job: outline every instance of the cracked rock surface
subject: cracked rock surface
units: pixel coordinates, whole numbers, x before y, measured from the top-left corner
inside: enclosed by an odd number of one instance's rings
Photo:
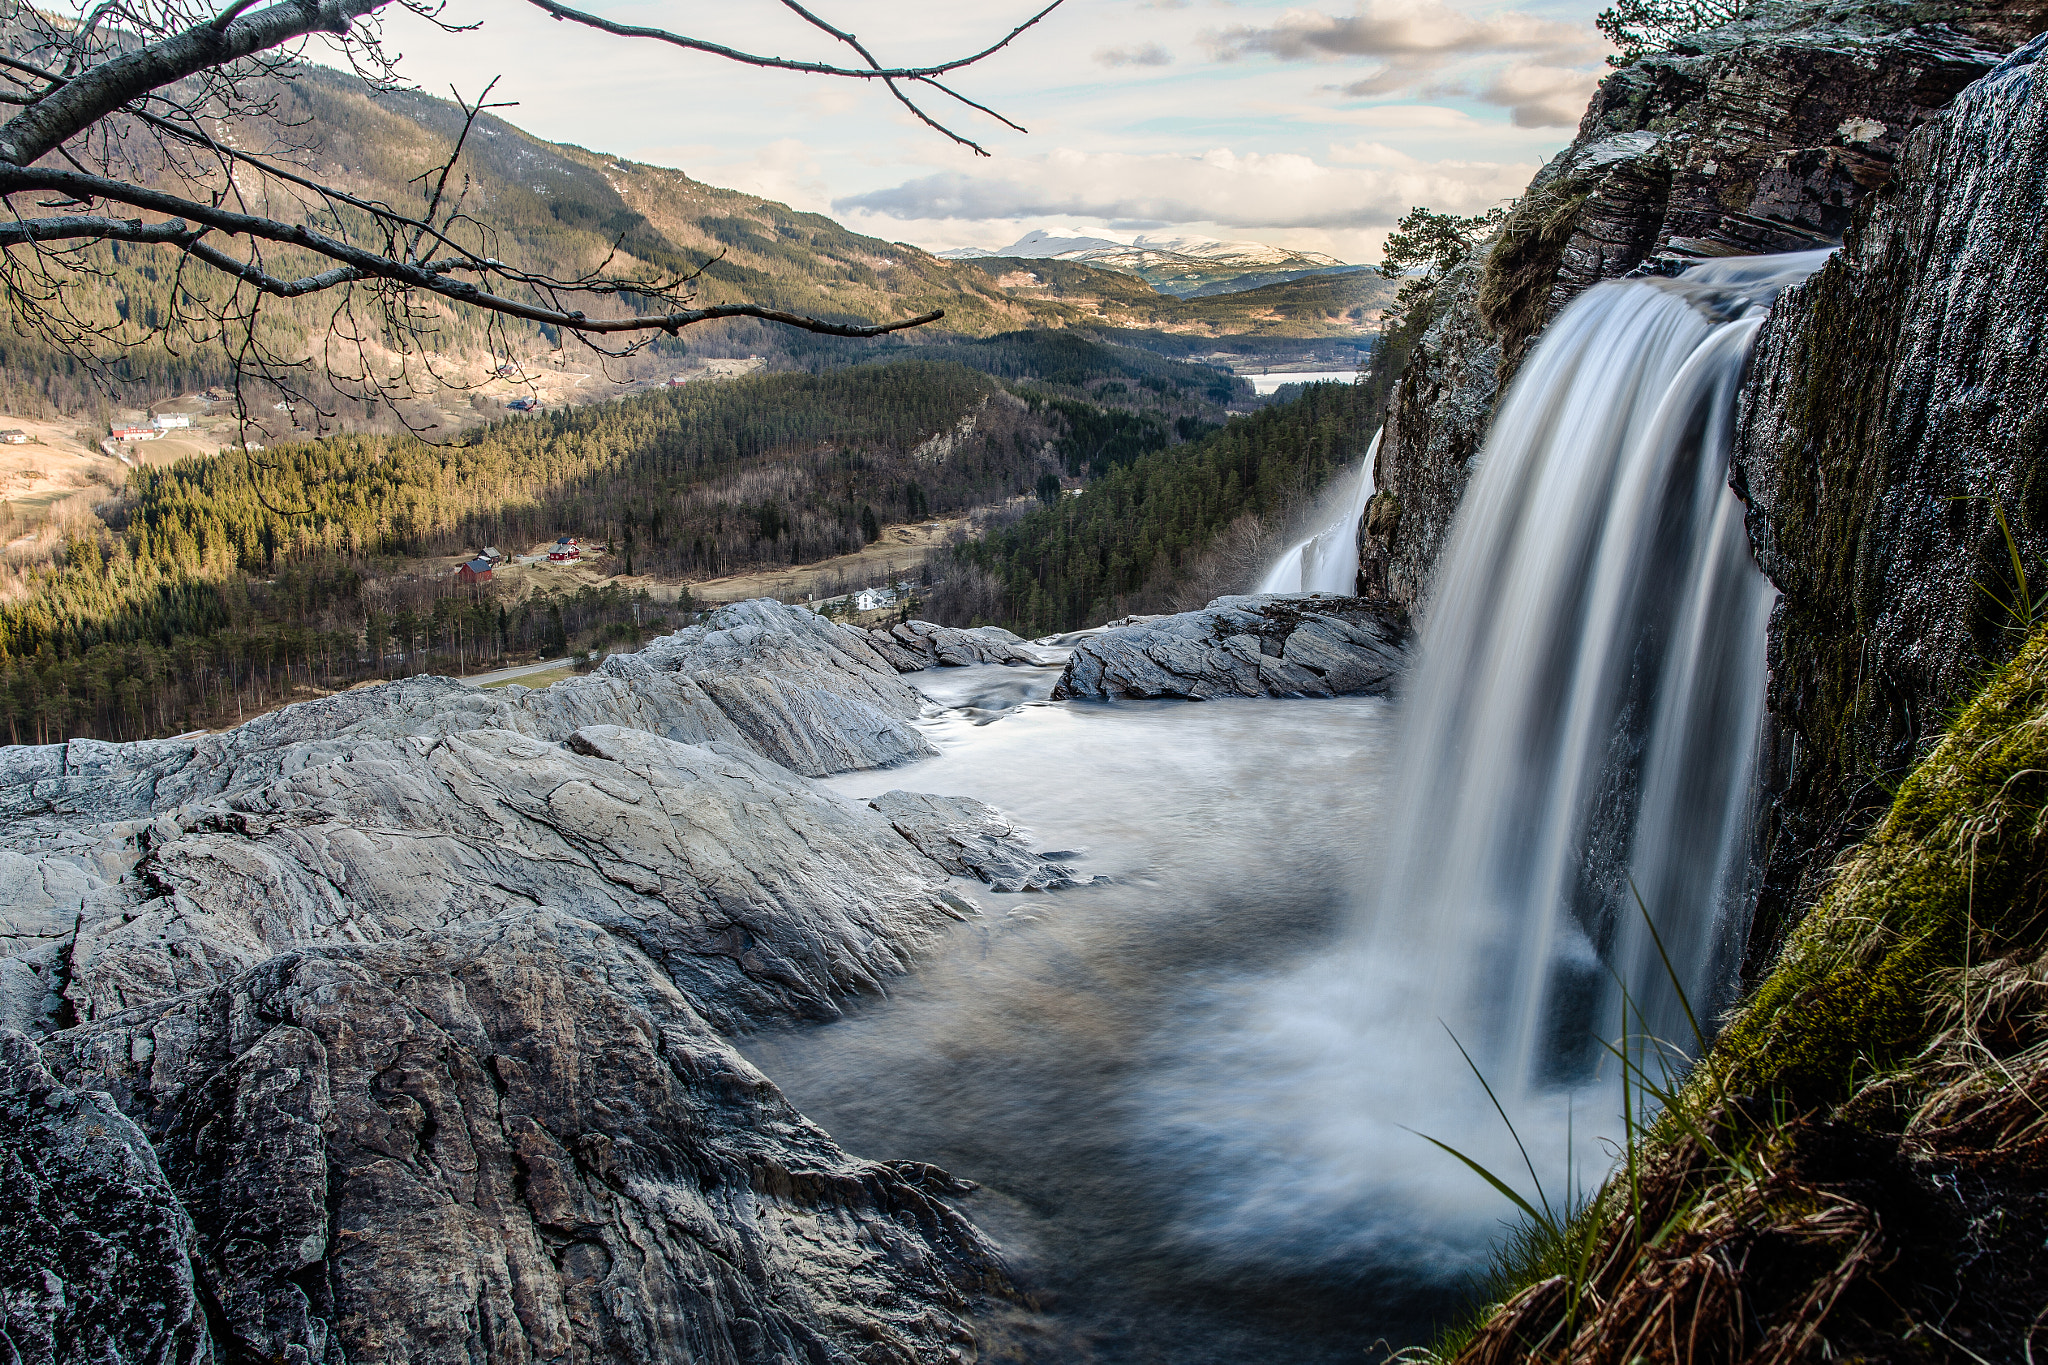
[[[1056,699],[1129,699],[1366,695],[1387,692],[1404,663],[1406,630],[1397,612],[1381,603],[1356,598],[1268,595],[1219,598],[1201,611],[1137,620],[1085,640],[1075,649],[1052,695]]]
[[[970,1341],[960,1318],[970,1295],[1003,1285],[993,1247],[935,1197],[943,1175],[847,1157],[720,1037],[651,959],[591,922],[544,910],[481,921],[444,933],[373,945],[328,942],[276,958],[215,988],[129,1011],[50,1037],[42,1050],[67,1084],[109,1091],[163,1153],[164,1174],[199,1228],[195,1260],[232,1352],[276,1360],[470,1364],[477,1361],[940,1361]]]
[[[58,1083],[29,1037],[0,1028],[0,1345],[10,1362],[33,1365],[91,1361],[101,1365],[206,1365],[214,1358],[193,1278],[194,1229],[142,1131],[105,1096]]]
[[[984,664],[1045,664],[1052,659],[1001,627],[953,628],[918,620],[866,632],[875,649],[901,672],[921,671],[933,667]]]
[[[950,883],[962,869],[992,882],[1020,866],[1055,876],[995,812],[940,800],[908,832],[803,775],[877,766],[930,751],[911,721],[923,703],[862,633],[774,603],[744,603],[553,689],[480,692],[446,679],[415,679],[289,707],[226,733],[131,745],[81,743],[0,751],[0,1027],[0,1121],[0,1361],[399,1361],[521,1365],[536,1361],[947,1362],[972,1356],[971,1301],[1008,1292],[997,1251],[941,1199],[964,1188],[932,1166],[853,1159],[798,1114],[720,1035],[769,1023],[824,1018],[908,967],[951,921],[979,913]]]
[[[361,746],[352,757],[158,818],[134,836],[140,848],[120,913],[83,926],[73,955],[70,1000],[82,1020],[217,984],[274,954],[326,939],[401,939],[537,906],[573,910],[650,954],[720,1027],[748,1027],[774,1018],[836,1016],[835,998],[903,971],[936,929],[963,911],[943,892],[943,873],[878,817],[735,747],[686,745],[620,726],[589,726],[558,746],[501,730],[398,739]]]

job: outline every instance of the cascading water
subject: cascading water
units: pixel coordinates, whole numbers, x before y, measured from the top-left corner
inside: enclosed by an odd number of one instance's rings
[[[1449,1270],[1468,1265],[1501,1211],[1470,1173],[1401,1129],[1429,1130],[1509,1175],[1522,1161],[1451,1040],[1465,1047],[1510,1107],[1554,1196],[1576,1155],[1589,1179],[1601,1173],[1616,1076],[1600,1044],[1626,1029],[1692,1048],[1685,1003],[1703,1020],[1726,998],[1747,913],[1754,760],[1764,689],[1764,630],[1774,593],[1750,559],[1739,503],[1725,485],[1729,444],[1742,368],[1769,301],[1826,260],[1817,252],[1704,264],[1677,281],[1615,282],[1587,291],[1554,321],[1505,398],[1447,542],[1410,679],[1394,815],[1376,887],[1361,888],[1347,940],[1304,971],[1218,1000],[1216,1033],[1173,1043],[1150,1095],[1189,1161],[1209,1163],[1216,1179],[1192,1184],[1184,1233],[1219,1256],[1321,1263],[1348,1256]],[[1636,900],[1639,892],[1674,966],[1668,974]]]
[[[836,1023],[749,1039],[748,1052],[810,1114],[858,1151],[917,1155],[984,1184],[968,1211],[1034,1262],[1049,1303],[1086,1346],[1033,1348],[1034,1357],[1202,1365],[1337,1365],[1376,1336],[1412,1342],[1457,1305],[1509,1212],[1497,1193],[1416,1133],[1439,1137],[1511,1180],[1522,1156],[1446,1031],[1468,1047],[1508,1107],[1550,1196],[1605,1171],[1619,1095],[1594,1041],[1618,1032],[1621,977],[1655,1031],[1684,1044],[1689,1031],[1630,889],[1639,890],[1700,1016],[1722,996],[1742,924],[1768,588],[1749,560],[1738,505],[1723,484],[1733,399],[1762,305],[1821,257],[1721,261],[1678,281],[1598,286],[1558,317],[1504,400],[1443,558],[1404,702],[1373,698],[1088,704],[1050,703],[1055,670],[967,669],[918,674],[942,756],[911,768],[843,775],[831,784],[860,800],[894,787],[975,796],[1024,822],[1052,847],[1082,849],[1110,884],[1051,896],[998,897],[888,996]],[[1323,534],[1343,554],[1292,547],[1293,589],[1351,590],[1315,573],[1344,563],[1370,486],[1370,459]]]
[[[1683,1005],[1643,920],[1646,907],[1698,1016],[1722,1001],[1745,904],[1752,763],[1764,689],[1763,633],[1774,592],[1753,565],[1726,471],[1737,386],[1767,303],[1827,258],[1819,252],[1701,265],[1677,282],[1613,284],[1591,291],[1561,315],[1506,398],[1446,547],[1415,670],[1402,787],[1415,795],[1395,835],[1372,932],[1397,934],[1437,984],[1430,1005],[1517,1092],[1570,1074],[1621,1028],[1619,977],[1653,1036],[1692,1046]]]
[[[1374,469],[1381,433],[1375,433],[1349,495],[1323,529],[1287,549],[1267,572],[1254,590],[1259,593],[1287,593],[1320,592],[1348,596],[1355,592],[1358,569],[1358,532],[1365,509],[1375,490]]]

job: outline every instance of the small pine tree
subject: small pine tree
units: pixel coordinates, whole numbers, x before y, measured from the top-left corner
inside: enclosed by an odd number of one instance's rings
[[[1439,213],[1418,205],[1403,217],[1387,238],[1377,272],[1382,278],[1404,280],[1385,324],[1387,332],[1474,251],[1479,242],[1505,218],[1507,210],[1499,205],[1480,215],[1468,217]]]
[[[1650,53],[1668,48],[1678,39],[1739,19],[1748,7],[1744,0],[1620,0],[1613,6],[1596,17],[1596,27],[1618,48],[1618,55],[1608,57],[1610,65],[1624,67]]]

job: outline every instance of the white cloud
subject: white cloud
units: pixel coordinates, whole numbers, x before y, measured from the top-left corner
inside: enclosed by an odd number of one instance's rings
[[[835,199],[835,212],[910,221],[1084,218],[1129,225],[1219,223],[1245,229],[1309,228],[1352,231],[1390,225],[1416,203],[1463,214],[1477,211],[1517,194],[1535,167],[1525,164],[1450,162],[1334,167],[1300,154],[1241,154],[1222,148],[1195,157],[1082,152],[1063,148],[1043,157],[1008,159],[977,173],[945,172],[914,179],[891,188]]]
[[[1509,109],[1515,126],[1526,128],[1576,127],[1602,74],[1596,71],[1550,66],[1533,63],[1515,63],[1497,72],[1489,83],[1477,92],[1477,98]]]
[[[1516,57],[1523,59],[1492,74],[1476,97],[1507,108],[1519,128],[1574,125],[1598,77],[1605,44],[1591,28],[1513,11],[1477,18],[1435,0],[1398,4],[1390,0],[1367,0],[1348,16],[1294,8],[1265,26],[1242,25],[1204,35],[1204,40],[1220,62],[1261,54],[1286,62],[1371,62],[1369,71],[1333,88],[1352,98],[1373,98],[1418,90],[1428,93],[1463,92],[1461,84],[1430,83],[1455,66],[1467,68],[1484,58]]]
[[[1583,55],[1601,43],[1589,28],[1510,11],[1478,19],[1433,0],[1399,4],[1371,0],[1346,17],[1309,10],[1289,10],[1270,26],[1237,26],[1207,36],[1220,60],[1261,53],[1285,60],[1338,60],[1355,57],[1437,61],[1456,56],[1511,54]]]
[[[1410,154],[1382,143],[1361,141],[1350,145],[1332,143],[1329,148],[1330,159],[1340,163],[1353,163],[1382,166],[1416,167],[1424,164]]]
[[[1157,43],[1148,43],[1141,46],[1126,48],[1107,48],[1096,51],[1093,58],[1098,64],[1110,67],[1141,66],[1154,67],[1170,65],[1174,59],[1169,51]]]

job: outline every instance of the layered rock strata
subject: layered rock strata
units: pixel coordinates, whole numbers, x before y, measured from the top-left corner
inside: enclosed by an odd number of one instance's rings
[[[1404,662],[1405,628],[1398,613],[1383,604],[1358,598],[1269,595],[1219,598],[1202,611],[1135,620],[1086,639],[1075,648],[1052,695],[1057,699],[1134,699],[1359,695],[1386,692]]]
[[[1637,273],[1671,273],[1700,258],[1823,247],[1838,240],[1860,203],[1886,180],[1907,137],[2009,50],[2048,24],[2048,5],[2021,0],[1981,5],[1758,4],[1740,20],[1631,63],[1602,82],[1573,143],[1540,172],[1492,241],[1424,303],[1410,358],[1390,397],[1361,548],[1361,589],[1417,611],[1426,601],[1432,572],[1502,389],[1536,334],[1563,305],[1596,282]]]
[[[1732,481],[1751,509],[1749,525],[1761,566],[1783,593],[1771,627],[1769,776],[1778,793],[1767,816],[1765,885],[1753,953],[1764,955],[1792,909],[1808,903],[1836,853],[1890,799],[1895,782],[1992,665],[2010,656],[2041,609],[2048,541],[2048,271],[2039,249],[2048,232],[2048,35],[2029,44],[1908,141],[1892,181],[1828,268],[1779,299],[1757,345],[1733,462]]]
[[[876,651],[901,672],[919,671],[934,667],[991,664],[1042,665],[1053,661],[1053,657],[1032,647],[1016,635],[999,627],[958,628],[944,627],[923,621],[909,621],[884,630],[870,630],[867,634]]]
[[[795,1113],[719,1032],[836,1015],[843,1000],[900,973],[949,921],[977,913],[952,878],[1049,887],[1074,882],[986,806],[898,793],[896,818],[826,793],[799,774],[871,767],[930,751],[910,723],[923,705],[865,634],[774,603],[746,603],[547,691],[479,692],[444,679],[416,679],[286,708],[228,733],[138,745],[75,744],[0,751],[0,1019],[42,1041],[0,1040],[0,1196],[27,1234],[0,1234],[0,1311],[19,1359],[519,1362],[571,1358],[939,1362],[972,1350],[963,1319],[970,1295],[1004,1292],[995,1250],[939,1199],[960,1189],[933,1167],[856,1161]],[[64,1167],[22,1156],[32,1148],[69,1156]]]

